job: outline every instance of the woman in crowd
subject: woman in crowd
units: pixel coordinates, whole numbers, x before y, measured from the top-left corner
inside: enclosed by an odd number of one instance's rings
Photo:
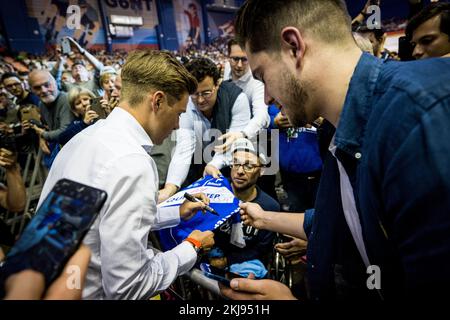
[[[64,132],[62,132],[58,138],[58,142],[62,145],[66,144],[70,139],[87,127],[93,123],[98,118],[98,114],[94,111],[90,109],[92,101],[96,96],[89,90],[81,87],[74,87],[69,93],[69,102],[71,110],[74,114],[76,118],[66,129]]]

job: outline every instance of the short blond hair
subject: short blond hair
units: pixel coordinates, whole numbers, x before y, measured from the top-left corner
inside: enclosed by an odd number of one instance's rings
[[[75,102],[78,97],[84,95],[88,96],[92,99],[94,99],[96,97],[93,92],[88,89],[81,87],[73,87],[68,94],[68,98],[70,107],[73,112],[75,109]]]
[[[105,73],[103,74],[99,77],[99,82],[101,87],[103,88],[103,83],[108,80],[112,77],[116,77],[118,75],[114,73]]]
[[[131,52],[128,57],[121,71],[122,83],[121,97],[133,107],[142,103],[150,90],[158,90],[162,91],[168,95],[169,105],[174,103],[173,99],[180,100],[184,94],[193,94],[196,90],[198,85],[196,80],[186,69],[171,53],[165,51],[143,50]]]

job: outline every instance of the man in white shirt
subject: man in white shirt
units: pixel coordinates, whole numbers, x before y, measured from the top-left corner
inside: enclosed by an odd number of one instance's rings
[[[245,51],[240,46],[236,40],[232,39],[228,43],[228,54],[230,67],[228,71],[225,69],[224,77],[224,81],[231,81],[243,90],[249,100],[251,108],[251,119],[243,130],[239,132],[229,132],[218,138],[221,141],[225,140],[224,144],[215,147],[215,152],[222,152],[228,150],[229,148],[236,139],[243,138],[254,139],[260,131],[269,127],[270,123],[270,118],[268,112],[268,107],[265,103],[264,98],[264,84],[260,81],[255,79],[252,74]]]
[[[176,277],[190,270],[196,262],[198,249],[209,248],[213,243],[212,232],[193,231],[182,244],[167,252],[157,253],[148,246],[148,235],[152,231],[178,224],[181,218],[189,218],[199,209],[204,208],[203,204],[185,202],[180,208],[180,214],[161,213],[157,208],[158,175],[155,163],[149,155],[153,145],[161,143],[178,125],[180,115],[185,112],[189,94],[195,92],[197,82],[177,60],[168,53],[151,51],[138,51],[129,55],[127,61],[122,70],[122,85],[120,106],[115,108],[106,120],[101,120],[74,137],[60,152],[51,169],[40,198],[39,206],[59,179],[66,178],[107,191],[108,198],[97,219],[84,240],[91,250],[92,254],[83,295],[84,299],[147,299],[168,287]],[[209,203],[203,194],[202,201]]]
[[[211,158],[212,148],[212,138],[217,138],[227,132],[241,132],[250,121],[250,108],[248,98],[239,87],[230,82],[220,82],[220,73],[216,65],[210,60],[206,58],[197,58],[187,63],[186,67],[199,83],[196,93],[192,94],[187,108],[187,112],[180,117],[180,128],[177,132],[177,138],[175,150],[170,163],[165,186],[159,193],[159,202],[164,201],[175,193],[182,185],[192,183],[203,175],[211,175],[217,178],[221,175],[220,169],[226,166],[231,159],[229,153],[215,153]]]

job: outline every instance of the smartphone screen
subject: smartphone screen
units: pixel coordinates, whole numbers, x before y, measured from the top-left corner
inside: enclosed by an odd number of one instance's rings
[[[64,38],[61,41],[61,45],[62,53],[67,55],[71,53],[72,50],[71,49],[70,43],[68,39]]]
[[[200,263],[200,268],[204,275],[211,279],[215,280],[229,287],[230,285],[230,281],[235,278],[244,278],[238,274],[233,273],[223,269],[216,268],[206,263]]]
[[[0,270],[0,282],[1,290],[4,291],[4,283],[9,275],[13,274],[26,269],[32,269],[40,272],[45,276],[46,287],[59,275],[67,261],[76,250],[100,211],[107,197],[106,192],[66,179],[58,181],[27,226],[19,239],[8,254],[5,262]]]

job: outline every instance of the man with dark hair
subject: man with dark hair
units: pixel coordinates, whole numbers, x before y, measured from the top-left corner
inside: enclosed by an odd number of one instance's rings
[[[350,20],[343,0],[247,0],[238,13],[236,27],[238,38],[246,51],[254,76],[265,82],[266,104],[277,100],[294,126],[303,126],[321,116],[337,129],[327,152],[314,210],[308,210],[303,214],[276,213],[266,212],[254,203],[241,204],[241,216],[244,223],[262,229],[274,231],[308,240],[308,283],[313,301],[337,299],[373,300],[378,299],[392,300],[410,296],[424,298],[447,296],[450,283],[450,182],[450,144],[441,142],[450,140],[450,59],[404,62],[387,62],[360,51],[352,37]],[[222,293],[233,299],[293,299],[292,294],[286,285],[270,280],[232,279],[230,288],[222,288]]]
[[[250,120],[250,110],[248,98],[239,87],[230,82],[220,82],[220,73],[216,65],[210,59],[204,58],[192,59],[185,67],[197,80],[199,84],[196,92],[192,94],[187,108],[187,112],[180,117],[180,128],[177,132],[177,140],[174,154],[170,163],[165,186],[160,192],[159,201],[163,201],[173,195],[184,183],[188,185],[204,175],[209,174],[217,178],[221,174],[220,170],[227,165],[229,154],[217,153],[211,158],[211,150],[205,148],[221,135],[227,132],[241,132]]]
[[[219,140],[224,140],[225,144],[216,147],[216,152],[222,152],[228,149],[235,140],[239,138],[244,138],[253,139],[259,134],[262,129],[268,128],[270,121],[268,113],[268,107],[264,102],[264,84],[254,78],[251,72],[245,52],[240,46],[235,39],[230,39],[228,43],[228,56],[231,68],[229,75],[224,75],[224,79],[232,82],[242,89],[249,99],[251,110],[251,120],[241,132],[231,132],[219,137]]]
[[[263,175],[264,168],[267,164],[267,158],[249,139],[241,138],[235,141],[231,147],[232,160],[231,165],[231,185],[235,196],[242,201],[256,203],[268,211],[280,211],[280,206],[277,201],[257,186],[257,181]],[[216,233],[215,240],[216,246],[223,250],[224,258],[220,261],[224,264],[230,266],[236,263],[242,263],[250,260],[257,259],[267,266],[268,259],[272,251],[275,233],[264,230],[259,230],[250,226],[242,226],[243,233],[245,241],[245,247],[240,248],[235,245],[230,243],[230,238],[232,230],[232,225],[230,219],[222,225]]]
[[[8,73],[3,74],[1,79],[2,83],[8,92],[9,92],[16,97],[16,105],[22,106],[23,105],[29,105],[29,104],[38,106],[39,102],[39,98],[37,96],[25,89],[24,83],[23,83],[18,74],[14,73]]]
[[[413,57],[416,59],[421,59],[444,56],[450,53],[450,3],[440,3],[432,3],[421,11],[410,20],[406,30],[406,34],[414,48],[413,53]]]
[[[164,290],[180,275],[190,270],[195,263],[200,249],[210,247],[214,244],[212,232],[195,230],[180,245],[165,253],[155,252],[148,241],[150,231],[179,224],[180,218],[188,219],[209,202],[205,194],[197,195],[203,202],[184,202],[177,212],[161,212],[156,206],[158,186],[158,175],[156,166],[150,154],[153,145],[161,143],[178,125],[180,114],[185,112],[188,98],[196,89],[197,82],[182,65],[170,54],[166,52],[144,50],[130,53],[122,70],[122,85],[120,106],[116,107],[106,119],[97,122],[81,132],[69,141],[58,155],[49,173],[40,198],[38,208],[58,180],[66,178],[104,190],[109,195],[98,218],[84,240],[93,252],[83,293],[83,299],[148,299],[160,291]]]

